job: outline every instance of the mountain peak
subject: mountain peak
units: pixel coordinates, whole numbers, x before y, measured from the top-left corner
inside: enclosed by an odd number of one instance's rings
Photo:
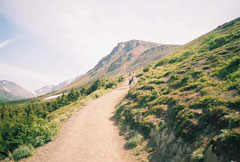
[[[69,87],[72,87],[77,86],[103,76],[113,76],[119,74],[124,75],[132,72],[146,65],[152,61],[156,60],[167,54],[178,47],[178,45],[166,45],[159,43],[155,43],[147,41],[133,39],[128,41],[118,43],[116,47],[114,47],[110,54],[102,58],[94,68],[89,71],[83,76],[77,80],[72,83]]]
[[[4,80],[0,80],[0,84],[16,84],[10,81]]]
[[[157,43],[146,41],[133,39],[128,41],[118,43],[117,46],[121,46],[119,47],[123,46],[127,46],[126,45],[134,47],[141,45],[148,44],[154,45],[152,44],[157,45],[162,45],[159,43]]]
[[[13,82],[6,80],[0,80],[0,101],[4,100],[5,101],[16,100],[30,98],[36,96],[31,92],[30,92]]]
[[[131,50],[139,46],[144,46],[146,48],[151,47],[149,48],[155,47],[161,45],[160,43],[156,43],[140,40],[133,39],[128,41],[123,42],[119,42],[115,48],[114,48],[110,54],[110,55],[114,55],[116,52],[121,51],[125,53],[126,53]]]

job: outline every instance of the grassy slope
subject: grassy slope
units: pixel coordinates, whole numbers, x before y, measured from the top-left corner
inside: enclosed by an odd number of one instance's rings
[[[187,44],[177,51],[153,64],[152,63],[146,73],[140,74],[141,77],[138,83],[130,90],[128,95],[119,107],[116,114],[120,127],[124,128],[126,125],[130,125],[133,130],[141,132],[146,139],[150,138],[150,132],[155,129],[160,135],[162,131],[173,132],[175,137],[174,143],[179,142],[194,147],[184,156],[193,161],[202,161],[206,160],[205,152],[210,147],[220,157],[219,160],[226,161],[234,160],[239,162],[240,156],[240,96],[240,23],[240,19],[236,19],[219,27],[213,31]],[[158,160],[170,160],[177,154],[170,151],[165,156],[156,150],[155,154],[159,155]],[[135,145],[142,143],[138,140]]]
[[[128,67],[130,71],[135,71],[147,65],[153,61],[157,60],[168,54],[176,49],[181,46],[175,45],[160,45],[162,46],[155,47],[145,51],[138,56],[132,63],[131,61],[131,65]]]

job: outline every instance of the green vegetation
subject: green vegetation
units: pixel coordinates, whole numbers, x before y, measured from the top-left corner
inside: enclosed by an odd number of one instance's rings
[[[7,103],[2,103],[0,106],[0,160],[8,156],[12,153],[13,159],[18,160],[25,157],[32,155],[33,151],[33,147],[38,147],[52,140],[55,136],[61,123],[58,122],[64,121],[65,115],[70,116],[72,110],[79,107],[84,101],[89,99],[90,97],[94,99],[106,91],[117,86],[118,81],[102,79],[98,79],[89,85],[78,89],[72,89],[71,91],[64,93],[59,97],[50,101],[42,101],[38,99],[19,101]]]
[[[13,159],[15,160],[19,160],[23,158],[25,158],[32,155],[33,154],[33,150],[34,150],[33,146],[29,145],[22,145],[20,146],[18,147],[20,148],[15,149],[13,153],[12,154]]]
[[[137,132],[141,133],[145,139],[152,141],[155,137],[150,132],[158,132],[159,136],[163,132],[173,133],[175,138],[172,142],[176,144],[183,143],[192,148],[185,157],[192,161],[202,161],[206,160],[205,154],[208,148],[211,148],[214,153],[218,156],[219,161],[239,161],[240,157],[240,96],[240,31],[240,18],[231,22],[219,27],[213,31],[187,44],[173,54],[164,57],[153,64],[149,65],[138,75],[140,78],[138,82],[129,92],[125,99],[118,108],[115,116],[122,131],[123,130]],[[155,153],[159,161],[165,161],[172,160],[177,153],[171,150],[168,151],[169,156],[161,152],[162,148],[159,151],[158,144],[155,139],[156,148]],[[130,145],[141,145],[141,141],[140,143],[130,141]],[[149,156],[150,162],[153,155]],[[130,130],[126,129],[130,127]]]
[[[140,134],[133,131],[129,132],[126,134],[126,139],[127,141],[125,145],[125,148],[130,149],[128,148],[133,148],[140,144],[142,141],[143,143],[143,136]]]
[[[143,72],[148,72],[149,71],[149,67],[145,67],[143,70]]]

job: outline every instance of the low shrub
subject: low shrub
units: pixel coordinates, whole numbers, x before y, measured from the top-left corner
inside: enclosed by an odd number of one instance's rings
[[[204,74],[200,71],[193,71],[191,74],[192,77],[194,78],[198,78]]]
[[[221,97],[209,96],[205,96],[203,97],[197,101],[196,102],[192,102],[190,105],[190,108],[201,108],[203,109],[208,107],[217,106],[223,106],[225,103],[224,99],[220,98]]]
[[[161,66],[165,64],[166,62],[166,60],[162,60],[162,58],[160,61],[156,63],[155,68],[159,66]]]
[[[235,81],[240,78],[240,67],[239,70],[230,75],[229,78],[231,81]]]
[[[33,146],[31,145],[22,145],[20,146],[16,149],[13,151],[12,155],[13,159],[17,161],[23,158],[25,158],[32,155],[34,150]]]
[[[158,85],[161,84],[166,83],[164,81],[160,80],[153,80],[150,82],[149,83]]]
[[[185,86],[179,90],[182,92],[185,91],[189,91],[195,89],[200,85],[198,84],[192,84]]]
[[[240,157],[240,129],[238,128],[236,128],[231,130],[227,129],[222,130],[222,133],[218,136],[215,137],[211,142],[213,150],[218,156],[222,156],[230,161],[239,161]]]
[[[178,75],[171,75],[171,76],[168,81],[169,83],[174,82],[179,79]]]
[[[234,98],[228,101],[227,104],[229,108],[234,109],[240,111],[240,97],[235,97],[237,98]]]
[[[148,72],[149,71],[149,67],[145,67],[143,70],[143,72]]]
[[[191,155],[191,159],[198,162],[204,162],[204,157],[203,153],[204,155],[204,150],[206,150],[202,147],[199,148],[192,153]]]
[[[154,89],[155,88],[151,85],[146,85],[139,87],[138,90],[146,90],[153,91]]]
[[[165,105],[156,105],[152,107],[147,113],[147,115],[157,115],[155,116],[160,117],[163,111],[164,112],[167,108],[167,106]]]
[[[187,76],[184,76],[182,79],[171,84],[171,88],[172,87],[176,89],[182,87],[187,84],[187,83],[189,79]]]
[[[216,74],[221,77],[225,78],[232,73],[236,71],[240,68],[240,58],[238,57],[234,58],[228,63],[228,64],[216,71]],[[237,76],[239,76],[238,74]],[[233,76],[232,78],[234,78]]]
[[[226,38],[224,37],[219,37],[217,38],[216,38],[209,42],[208,49],[211,50],[212,50],[221,46],[225,44],[226,42]]]
[[[202,115],[200,119],[203,126],[204,128],[204,125],[213,125],[214,127],[214,128],[218,129],[222,129],[227,127],[228,125],[228,120],[225,120],[227,119],[223,117],[229,114],[229,109],[225,108],[227,107],[221,106],[217,106],[215,107],[207,108],[203,110],[204,115]]]
[[[135,76],[138,78],[140,77],[143,76],[143,73],[140,73]]]
[[[126,148],[130,149],[135,147],[139,145],[143,140],[143,136],[139,133],[137,132],[131,131],[127,133],[126,136],[127,141],[125,145],[125,149]]]
[[[98,79],[88,88],[87,92],[87,96],[88,95],[97,90],[97,89],[101,89],[100,88],[105,86],[105,82],[103,80],[99,79]]]
[[[162,87],[160,93],[164,95],[169,94],[171,91],[169,87],[165,86],[166,87]]]
[[[114,88],[112,87],[116,86],[116,83],[112,82],[110,82],[106,84],[105,87],[107,89]]]
[[[240,79],[236,79],[234,82],[230,81],[228,82],[225,88],[227,89],[225,90],[236,90],[239,95],[240,93]]]
[[[48,122],[43,120],[39,120],[35,122],[34,122],[32,127],[30,131],[31,132],[28,138],[30,142],[34,147],[38,147],[41,146],[46,143],[52,140],[56,134],[57,133],[57,129],[55,128],[58,126],[52,123],[48,123]]]

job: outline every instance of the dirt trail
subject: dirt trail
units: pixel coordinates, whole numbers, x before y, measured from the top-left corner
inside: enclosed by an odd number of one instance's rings
[[[63,126],[59,135],[57,139],[44,146],[39,148],[33,156],[29,158],[21,161],[28,162],[135,162],[134,156],[130,154],[130,152],[124,149],[124,141],[123,137],[119,136],[119,129],[115,126],[113,121],[110,118],[113,116],[114,108],[127,93],[129,88],[125,85],[114,90],[99,98],[89,102],[85,107],[70,118]]]

